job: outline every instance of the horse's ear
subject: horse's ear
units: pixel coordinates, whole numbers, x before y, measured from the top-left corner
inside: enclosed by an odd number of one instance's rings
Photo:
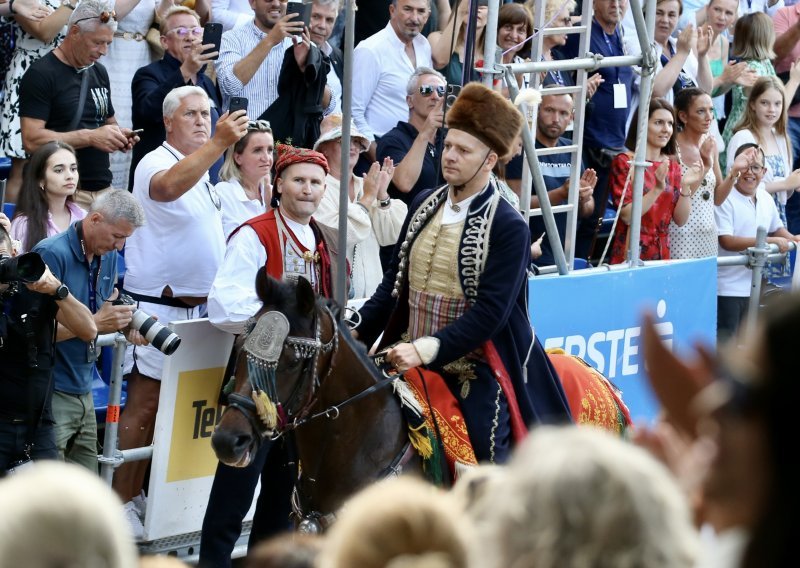
[[[264,266],[261,266],[256,274],[255,289],[257,295],[262,302],[266,304],[271,299],[275,292],[278,281],[268,275]]]
[[[311,316],[315,307],[316,296],[312,286],[304,277],[297,278],[296,295],[297,306],[300,313],[306,316]]]

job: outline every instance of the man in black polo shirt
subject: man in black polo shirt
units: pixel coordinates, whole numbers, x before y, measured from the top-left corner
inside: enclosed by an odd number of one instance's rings
[[[0,281],[0,380],[0,477],[13,463],[30,459],[54,459],[58,457],[53,431],[53,421],[50,406],[55,340],[56,320],[86,341],[96,338],[97,331],[90,311],[72,296],[67,288],[46,269],[40,280],[30,284]],[[0,262],[7,266],[12,255],[12,242],[4,226],[0,223]]]
[[[109,154],[115,151],[129,151],[139,138],[129,129],[121,127],[116,122],[110,94],[110,84],[107,71],[97,60],[107,52],[117,26],[112,2],[104,0],[81,0],[69,20],[67,36],[58,47],[31,65],[22,78],[20,88],[20,114],[23,145],[29,154],[47,142],[58,140],[68,143],[76,149],[79,172],[80,186],[75,195],[76,202],[87,210],[101,192],[111,188],[112,181]]]
[[[443,110],[446,82],[442,74],[428,67],[418,67],[411,76],[407,86],[407,103],[409,107],[409,122],[398,122],[396,127],[388,131],[377,142],[377,158],[380,163],[388,156],[395,162],[395,172],[389,190],[390,196],[410,204],[419,191],[439,186],[443,183],[439,166],[444,132],[441,126],[443,122]]]

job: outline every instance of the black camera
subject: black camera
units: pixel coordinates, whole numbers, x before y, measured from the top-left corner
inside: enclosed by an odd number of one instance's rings
[[[46,269],[46,265],[38,253],[31,252],[16,257],[12,257],[5,255],[0,255],[0,283],[10,283],[15,282],[32,283],[38,281],[42,276]]]
[[[181,342],[181,338],[176,334],[144,312],[136,308],[133,313],[130,326],[138,331],[149,341],[151,345],[158,349],[167,355],[173,354],[179,346]],[[136,306],[135,300],[128,295],[124,294],[120,294],[117,299],[113,301],[113,305],[117,305]]]

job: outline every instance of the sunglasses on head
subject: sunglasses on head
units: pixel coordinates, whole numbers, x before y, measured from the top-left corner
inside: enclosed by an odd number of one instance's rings
[[[83,21],[94,19],[100,19],[101,23],[106,24],[112,21],[117,22],[115,10],[111,11],[104,11],[99,14],[100,15],[85,17],[77,20],[72,24],[75,25]]]
[[[435,91],[439,97],[444,97],[446,90],[446,86],[440,85],[435,86],[429,85],[419,85],[419,92],[422,96],[427,97],[431,96],[433,93]]]
[[[203,34],[203,28],[198,26],[189,28],[182,26],[180,26],[167,31],[165,35],[175,32],[179,37],[184,37],[188,35],[199,36]]]
[[[258,131],[271,132],[271,125],[268,120],[260,120],[248,121],[247,128],[248,131]]]

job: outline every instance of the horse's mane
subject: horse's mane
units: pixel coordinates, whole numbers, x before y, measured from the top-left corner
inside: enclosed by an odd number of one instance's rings
[[[274,279],[267,274],[265,268],[262,267],[257,271],[255,289],[259,299],[263,302],[265,307],[260,310],[258,315],[262,314],[268,306],[276,308],[286,315],[292,329],[297,329],[302,326],[298,314],[310,312],[311,306],[299,306],[296,291],[299,281],[293,282]],[[353,338],[347,325],[340,319],[341,307],[332,299],[315,295],[314,303],[316,308],[328,308],[337,322],[340,340],[347,344],[359,363],[370,373],[376,382],[384,378],[372,359],[368,355],[366,346]]]

